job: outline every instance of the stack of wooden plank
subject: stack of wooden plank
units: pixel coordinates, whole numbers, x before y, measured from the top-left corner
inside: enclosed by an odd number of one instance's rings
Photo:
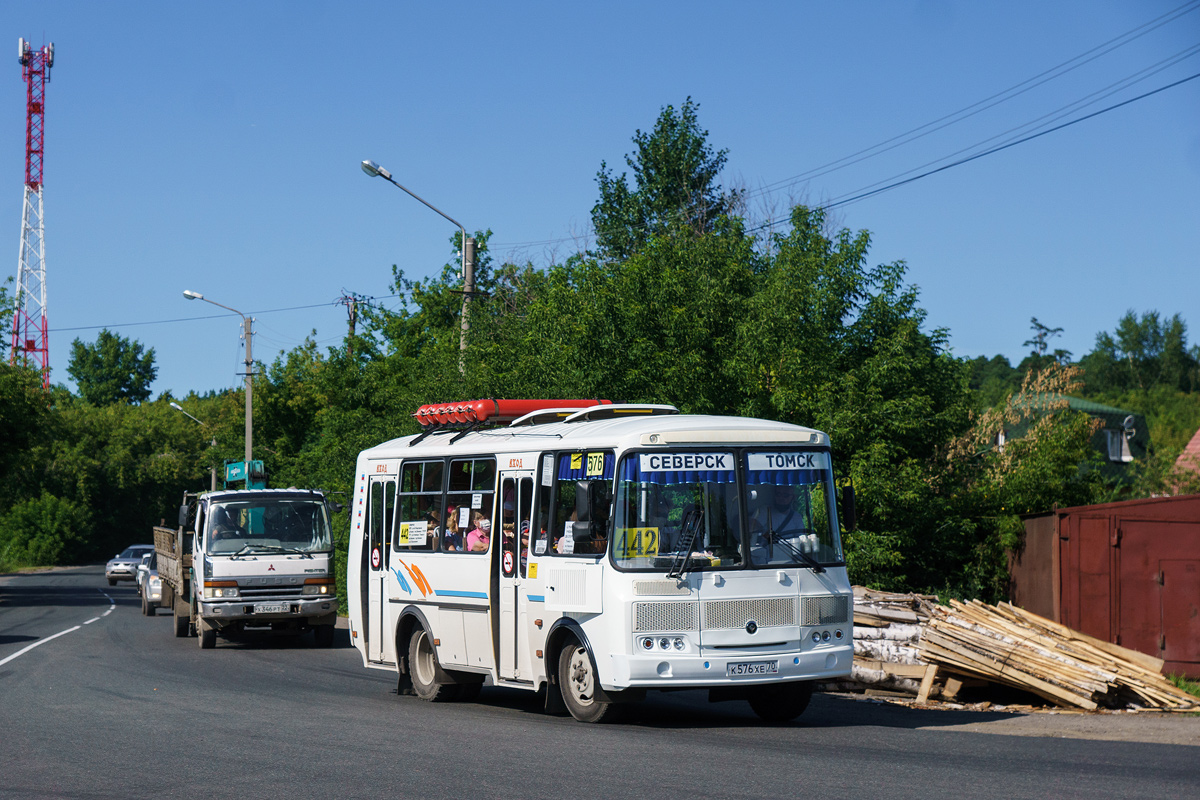
[[[1017,687],[1064,707],[1091,710],[1099,708],[1150,708],[1191,711],[1200,710],[1200,700],[1175,687],[1161,675],[1163,661],[1086,635],[1006,603],[994,607],[977,601],[966,603],[951,601],[950,607],[929,605],[929,620],[924,624],[918,649],[920,661],[936,666],[942,671]]]
[[[854,586],[854,658],[851,681],[838,688],[862,691],[867,688],[922,696],[922,702],[930,691],[936,668],[921,661],[917,647],[923,626],[928,620],[936,597],[930,596],[884,592]]]

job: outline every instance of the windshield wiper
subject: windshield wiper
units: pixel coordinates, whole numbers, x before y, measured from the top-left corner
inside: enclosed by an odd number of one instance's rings
[[[771,510],[767,508],[767,528],[768,562],[773,560],[773,546],[776,542],[793,556],[803,562],[817,574],[823,573],[826,569],[814,558],[793,545],[778,537],[773,528]]]
[[[278,545],[250,544],[246,544],[238,551],[230,555],[235,558],[256,553],[269,553],[292,554],[299,555],[311,559],[312,557],[311,553],[294,548],[285,547]]]
[[[696,538],[700,531],[703,517],[703,510],[694,509],[685,514],[682,520],[680,542],[676,552],[673,557],[671,567],[667,574],[668,578],[680,579],[688,571]]]

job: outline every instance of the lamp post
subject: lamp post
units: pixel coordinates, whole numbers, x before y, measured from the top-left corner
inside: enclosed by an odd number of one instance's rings
[[[459,370],[463,371],[463,353],[465,353],[469,328],[469,304],[475,290],[474,268],[476,240],[468,237],[464,226],[410,190],[393,179],[390,172],[373,161],[365,159],[362,163],[362,170],[370,176],[383,178],[408,194],[456,226],[460,228],[462,239],[461,254],[462,258],[463,300],[461,316]]]
[[[186,299],[193,300],[202,300],[235,313],[242,317],[244,325],[244,334],[246,345],[245,363],[246,367],[245,378],[245,468],[248,477],[252,458],[252,373],[253,369],[252,352],[252,320],[240,311],[208,299],[201,294],[186,289],[183,294]]]
[[[176,402],[170,400],[169,405],[173,408],[199,424],[203,427],[208,428],[209,426],[205,423],[189,413],[180,405]],[[215,466],[210,466],[210,487],[211,491],[216,491],[216,470]],[[215,449],[217,442],[215,436],[212,436],[210,443],[210,447]]]

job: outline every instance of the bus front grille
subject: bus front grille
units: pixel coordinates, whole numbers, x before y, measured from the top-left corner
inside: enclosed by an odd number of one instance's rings
[[[842,624],[849,621],[849,598],[846,594],[845,595],[825,596],[802,597],[801,602],[801,624],[807,626],[833,624]]]
[[[659,631],[697,631],[697,602],[634,602],[634,632]]]
[[[708,630],[733,629],[744,628],[751,619],[760,627],[792,626],[796,624],[796,606],[794,598],[758,598],[754,599],[710,601],[703,603],[703,629]]]

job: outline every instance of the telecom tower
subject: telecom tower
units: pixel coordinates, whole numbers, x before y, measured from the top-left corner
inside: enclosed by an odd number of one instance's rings
[[[22,66],[22,76],[27,84],[27,125],[25,181],[21,237],[10,355],[10,363],[41,367],[43,388],[49,387],[49,369],[45,277],[42,178],[44,128],[44,91],[54,59],[53,42],[36,51],[22,37],[19,41],[19,60]]]

